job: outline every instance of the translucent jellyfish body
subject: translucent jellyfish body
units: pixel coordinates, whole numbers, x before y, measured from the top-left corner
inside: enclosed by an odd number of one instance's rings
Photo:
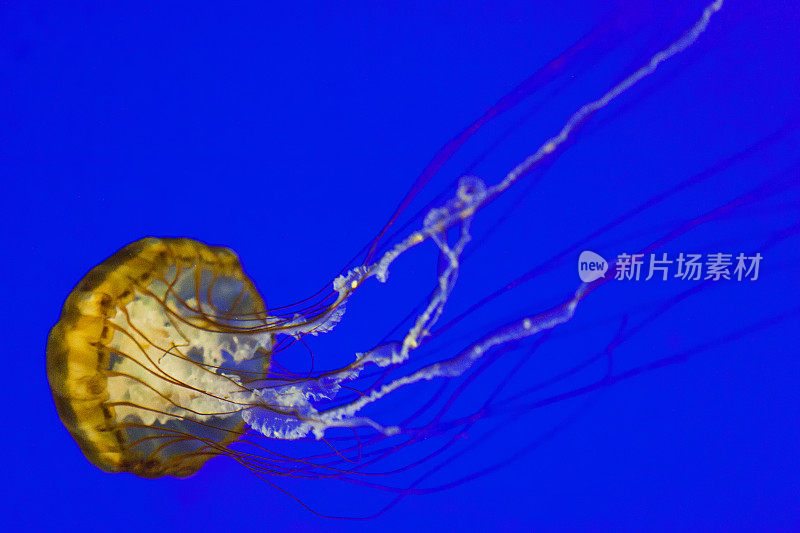
[[[377,255],[370,252],[364,262],[333,278],[325,295],[294,311],[270,310],[232,251],[185,239],[145,239],[129,245],[91,271],[69,295],[60,320],[52,330],[47,348],[48,376],[60,417],[90,461],[106,471],[128,471],[146,477],[191,475],[211,457],[224,454],[262,474],[295,474],[297,462],[273,455],[255,441],[249,449],[233,449],[230,445],[251,435],[280,440],[323,439],[332,428],[369,428],[387,439],[405,431],[404,427],[363,415],[365,408],[414,383],[458,377],[498,347],[555,328],[571,319],[583,298],[607,278],[580,285],[568,298],[549,309],[515,319],[481,334],[464,349],[423,364],[409,364],[435,328],[457,284],[463,253],[470,242],[472,222],[485,207],[563,145],[584,121],[657,69],[660,64],[689,47],[701,34],[723,2],[710,4],[689,31],[602,95],[577,109],[558,132],[491,186],[475,176],[463,176],[449,198],[430,208],[420,226],[398,234]],[[371,279],[387,283],[394,261],[422,243],[434,243],[438,253],[437,283],[428,300],[412,315],[410,327],[376,346],[366,346],[342,367],[302,375],[284,371],[273,358],[284,339],[296,340],[332,331],[343,318],[352,295]],[[400,377],[376,381],[343,400],[340,393],[368,369],[399,368]],[[304,476],[336,475],[339,470],[303,459]]]

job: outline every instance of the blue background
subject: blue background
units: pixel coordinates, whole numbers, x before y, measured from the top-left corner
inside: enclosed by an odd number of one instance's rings
[[[325,285],[380,228],[437,149],[510,90],[590,31],[610,28],[609,15],[622,20],[584,64],[569,64],[557,79],[477,135],[425,188],[414,208],[443,192],[467,168],[491,184],[558,130],[570,113],[608,88],[695,22],[703,3],[566,2],[482,2],[290,3],[268,6],[243,3],[4,3],[0,10],[0,145],[4,368],[0,520],[58,530],[344,529],[491,530],[661,529],[796,530],[800,525],[800,463],[797,236],[770,237],[799,222],[797,177],[798,9],[790,3],[729,2],[694,46],[592,118],[543,174],[535,173],[477,216],[475,249],[468,258],[446,319],[620,216],[621,225],[584,243],[541,275],[467,317],[436,339],[448,354],[509,319],[546,310],[575,291],[577,254],[587,248],[608,257],[636,250],[710,210],[776,178],[795,185],[747,209],[710,222],[665,245],[664,252],[761,252],[765,257],[758,282],[720,282],[661,314],[614,350],[615,373],[700,347],[692,355],[597,390],[510,417],[482,421],[474,430],[494,435],[437,474],[440,482],[463,478],[534,445],[511,464],[446,491],[407,498],[371,523],[319,519],[230,460],[215,459],[193,478],[152,480],[102,473],[85,460],[55,414],[44,370],[45,341],[67,294],[88,270],[126,244],[145,236],[185,236],[234,248],[271,305],[297,301]],[[520,390],[604,349],[624,324],[635,325],[693,283],[675,280],[608,284],[586,298],[572,322],[557,331],[508,385]],[[431,246],[399,260],[386,287],[372,283],[352,302],[341,328],[312,345],[318,364],[335,364],[374,344],[432,287],[437,256]],[[369,515],[388,501],[387,494],[350,485],[287,481],[287,487],[321,513]],[[626,212],[707,168],[720,171],[639,216]],[[571,390],[602,377],[607,360],[603,359],[537,399]],[[466,401],[481,401],[501,379],[489,371],[468,393]],[[726,160],[778,131],[779,135],[728,165]],[[373,413],[387,422],[402,396]],[[425,397],[439,390],[428,382],[411,392]],[[523,357],[531,343],[510,354]]]

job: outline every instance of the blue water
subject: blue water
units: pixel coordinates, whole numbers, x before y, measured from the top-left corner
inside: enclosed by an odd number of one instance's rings
[[[573,110],[600,95],[692,26],[704,3],[567,2],[363,3],[350,4],[293,2],[285,5],[120,3],[87,6],[10,2],[0,7],[0,149],[4,315],[2,522],[42,530],[383,530],[796,530],[800,525],[800,374],[798,316],[798,163],[800,11],[790,3],[729,2],[696,43],[585,123],[566,147],[475,217],[473,243],[443,324],[488,294],[550,259],[547,271],[455,323],[423,357],[446,357],[501,324],[557,306],[578,287],[577,255],[589,249],[608,259],[641,250],[679,230],[656,253],[762,253],[759,279],[706,284],[678,279],[606,283],[582,301],[574,318],[538,346],[534,337],[515,347],[467,389],[456,408],[469,413],[505,382],[501,395],[512,396],[600,354],[578,373],[525,396],[524,409],[480,420],[447,453],[470,447],[424,482],[428,488],[476,476],[447,490],[407,497],[371,522],[322,520],[230,460],[214,459],[192,478],[149,480],[103,473],[86,461],[56,415],[45,373],[45,343],[66,296],[87,271],[127,243],[146,236],[185,236],[234,249],[271,306],[296,302],[323,287],[375,236],[439,148],[525,79],[591,32],[609,31],[537,92],[485,127],[432,179],[401,218],[401,224],[468,170],[491,184],[557,132]],[[310,342],[318,366],[341,364],[381,340],[433,287],[438,262],[434,246],[427,245],[396,262],[385,287],[372,280],[351,303],[340,329]],[[371,515],[391,501],[392,494],[344,483],[271,479],[322,514]],[[411,401],[437,394],[439,383],[424,383],[376,407],[370,414],[387,423]],[[406,477],[382,479],[403,487],[448,457],[443,455]],[[634,217],[629,211],[682,184],[680,190]],[[713,212],[738,198],[742,208]],[[615,219],[614,229],[592,235]]]

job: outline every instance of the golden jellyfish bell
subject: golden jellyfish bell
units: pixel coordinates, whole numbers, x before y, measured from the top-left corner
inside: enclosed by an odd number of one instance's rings
[[[109,472],[131,472],[144,477],[187,476],[197,472],[208,459],[222,453],[246,428],[240,415],[242,405],[237,396],[250,391],[246,384],[263,378],[268,368],[273,336],[264,326],[266,312],[263,300],[232,250],[209,246],[193,240],[147,238],[128,245],[89,272],[68,296],[59,320],[50,333],[47,349],[47,373],[59,416],[90,462]]]

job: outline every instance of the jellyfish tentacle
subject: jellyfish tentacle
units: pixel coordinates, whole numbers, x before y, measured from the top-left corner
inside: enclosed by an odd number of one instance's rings
[[[400,364],[408,359],[410,351],[419,347],[432,328],[438,321],[457,281],[460,265],[460,256],[471,239],[470,228],[474,214],[471,210],[472,206],[485,198],[486,188],[481,180],[473,176],[464,176],[461,181],[455,197],[443,207],[431,210],[425,219],[424,230],[430,233],[431,238],[438,247],[442,256],[446,259],[446,267],[439,273],[437,287],[424,310],[420,313],[402,341],[389,343],[377,347],[364,354],[357,354],[359,366],[370,363],[383,367],[393,364]],[[447,227],[443,221],[447,221],[455,216],[461,219],[460,233],[455,243],[451,245],[447,242]]]
[[[355,379],[368,363],[382,367],[401,364],[408,360],[410,352],[418,347],[439,319],[458,278],[460,255],[471,238],[469,231],[474,214],[482,207],[505,191],[548,155],[557,150],[584,121],[656,70],[660,64],[691,46],[706,29],[712,16],[721,9],[724,0],[715,0],[705,8],[701,16],[693,26],[670,45],[654,54],[647,63],[608,90],[600,97],[583,105],[569,117],[557,134],[549,138],[531,155],[508,172],[502,180],[487,188],[479,178],[468,176],[461,178],[456,195],[441,207],[432,209],[426,216],[422,228],[410,234],[392,247],[373,265],[354,269],[334,280],[334,289],[338,294],[335,303],[317,317],[297,317],[277,332],[298,336],[309,333],[314,335],[331,330],[341,319],[347,302],[354,291],[368,278],[374,277],[380,282],[387,282],[390,267],[396,259],[412,248],[430,239],[437,245],[446,265],[439,274],[437,287],[426,306],[402,340],[380,345],[365,353],[357,354],[356,362],[339,371],[326,374],[328,398],[334,397],[342,381]],[[387,434],[396,432],[397,428],[384,428],[369,418],[353,417],[364,407],[407,385],[436,378],[460,376],[488,351],[495,347],[551,329],[570,320],[580,300],[588,293],[589,285],[583,284],[577,289],[572,298],[550,310],[535,316],[522,318],[498,329],[450,359],[434,363],[382,386],[344,405],[320,412],[310,403],[315,399],[311,383],[321,385],[320,378],[282,387],[289,397],[295,398],[292,412],[278,413],[269,409],[247,409],[243,415],[247,423],[267,436],[290,435],[294,439],[312,432],[320,439],[327,428],[340,427],[371,426]],[[460,236],[452,246],[448,243],[447,232],[460,224]],[[276,416],[291,424],[291,430],[287,432],[275,427]],[[256,395],[264,399],[264,394],[275,393],[276,389],[269,388],[269,393],[257,391]]]
[[[582,284],[569,300],[554,308],[538,315],[517,320],[499,328],[481,340],[473,344],[452,358],[426,366],[406,376],[401,377],[373,391],[346,405],[320,413],[323,420],[332,422],[351,417],[367,405],[374,402],[403,387],[422,381],[428,381],[440,377],[456,377],[461,375],[490,350],[496,347],[540,333],[553,328],[570,320],[574,314],[578,304],[586,293],[588,285]]]
[[[457,281],[460,257],[471,238],[469,230],[474,212],[469,208],[484,198],[487,189],[479,178],[467,175],[461,181],[454,197],[441,207],[433,209],[426,216],[423,229],[433,240],[447,261],[447,265],[440,274],[438,287],[427,306],[420,314],[402,341],[381,345],[364,354],[357,354],[356,362],[342,370],[313,379],[277,387],[272,386],[254,390],[253,395],[255,406],[242,412],[245,423],[265,436],[286,439],[299,439],[311,432],[319,439],[323,437],[326,429],[334,427],[352,427],[369,426],[389,436],[400,431],[395,427],[385,427],[369,419],[320,414],[311,402],[334,398],[342,381],[354,379],[367,363],[382,366],[402,363],[408,359],[410,351],[420,346],[422,340],[442,315],[446,303]],[[358,268],[335,280],[334,288],[339,294],[339,313],[331,312],[314,320],[297,319],[296,328],[281,328],[280,333],[293,335],[330,330],[341,317],[345,305],[355,287],[366,278],[385,274],[389,263],[382,260],[373,268]],[[451,245],[447,240],[447,221],[455,217],[460,220],[460,232],[456,241]]]
[[[647,63],[607,91],[599,98],[584,105],[571,115],[558,134],[550,138],[535,152],[511,170],[502,181],[491,188],[491,194],[496,195],[504,191],[546,156],[553,152],[568,139],[573,130],[595,112],[605,107],[618,97],[644,78],[655,72],[660,64],[680,53],[693,44],[706,29],[712,16],[722,8],[724,0],[716,0],[705,8],[699,20],[679,38],[667,47],[654,54]]]
[[[705,32],[712,17],[722,8],[724,0],[716,0],[706,6],[701,16],[694,25],[670,45],[654,54],[647,63],[608,90],[600,97],[583,105],[569,117],[558,133],[548,139],[533,153],[507,173],[501,181],[487,188],[480,179],[470,176],[462,179],[458,196],[442,208],[434,209],[429,212],[423,229],[413,232],[385,253],[380,260],[367,268],[359,267],[348,272],[347,276],[339,276],[334,282],[334,289],[340,294],[336,301],[323,316],[314,321],[294,324],[285,331],[298,335],[306,333],[315,334],[330,330],[342,317],[344,305],[358,285],[368,277],[374,277],[381,282],[387,281],[389,266],[399,257],[407,251],[467,218],[471,218],[477,210],[504,192],[547,156],[552,153],[567,140],[576,128],[593,114],[602,109],[643,79],[656,71],[660,64],[687,49]],[[479,185],[478,190],[471,195],[468,191],[469,185]],[[458,202],[462,202],[461,209],[448,209]],[[335,309],[341,305],[343,310]]]

